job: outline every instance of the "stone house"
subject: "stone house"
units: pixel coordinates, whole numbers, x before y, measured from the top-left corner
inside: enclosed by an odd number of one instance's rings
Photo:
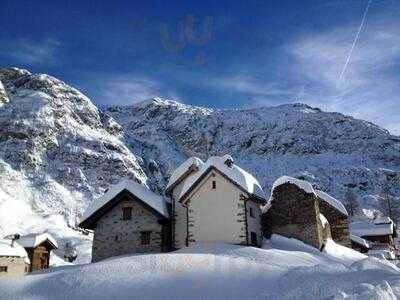
[[[172,226],[173,230],[172,239],[173,248],[178,249],[199,242],[221,242],[235,244],[261,246],[262,239],[261,224],[261,206],[266,200],[261,186],[253,176],[233,163],[232,156],[226,155],[222,157],[215,156],[210,158],[205,162],[195,157],[189,158],[173,172],[166,189],[166,194],[172,198]]]
[[[273,234],[278,234],[290,238],[294,238],[302,241],[321,250],[325,244],[327,239],[331,236],[329,224],[326,218],[320,211],[319,201],[311,184],[305,181],[286,176],[282,176],[276,180],[271,191],[271,197],[267,204],[263,209],[262,224],[264,234],[268,238]]]
[[[330,226],[332,239],[337,243],[347,247],[351,247],[350,235],[349,230],[349,219],[347,211],[343,204],[339,201],[326,193],[322,191],[315,189],[315,193],[319,201],[319,209],[322,214],[326,217],[328,221]]]
[[[170,226],[168,206],[166,199],[152,192],[145,186],[131,180],[125,180],[109,189],[101,198],[93,202],[86,211],[79,226],[86,229],[94,230],[92,250],[92,262],[96,262],[103,259],[113,256],[140,253],[157,253],[169,251],[171,238],[170,233]]]
[[[396,259],[396,250],[395,239],[397,236],[396,226],[394,222],[388,217],[384,217],[382,218],[378,218],[374,220],[363,220],[352,222],[350,225],[350,231],[352,236],[356,236],[360,238],[364,239],[368,241],[369,246],[367,254],[376,256],[380,257],[384,257],[387,259]]]
[[[50,264],[50,252],[58,248],[57,242],[50,234],[46,233],[40,234],[31,234],[23,236],[19,238],[18,243],[25,248],[31,263],[29,269],[30,272],[44,269],[48,268]]]
[[[30,261],[27,253],[25,249],[13,238],[7,238],[3,239],[0,239],[0,277],[5,276],[11,276],[22,275],[29,271],[30,265]]]

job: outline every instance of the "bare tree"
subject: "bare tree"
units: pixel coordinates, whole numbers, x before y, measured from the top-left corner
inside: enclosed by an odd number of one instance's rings
[[[389,217],[396,223],[400,220],[400,206],[398,202],[396,200],[391,190],[390,182],[386,179],[382,185],[380,193],[379,202],[380,209],[383,214]]]
[[[351,188],[347,188],[344,197],[344,204],[349,214],[349,216],[354,216],[357,212],[359,206],[358,203],[357,196]]]

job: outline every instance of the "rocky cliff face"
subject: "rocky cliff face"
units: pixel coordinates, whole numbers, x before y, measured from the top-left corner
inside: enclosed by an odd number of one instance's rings
[[[395,192],[399,195],[400,161],[400,138],[370,123],[337,113],[327,113],[303,104],[293,104],[267,108],[243,110],[215,110],[190,106],[171,101],[156,99],[125,107],[109,107],[103,113],[83,94],[59,80],[47,75],[32,74],[24,69],[0,69],[0,235],[11,233],[48,230],[60,238],[82,238],[67,226],[74,224],[76,214],[84,209],[89,202],[103,193],[105,188],[125,177],[134,178],[161,192],[172,170],[189,156],[195,155],[205,159],[211,155],[231,154],[239,165],[256,175],[268,192],[273,180],[282,175],[290,175],[309,180],[320,189],[325,190],[340,199],[346,187],[350,187],[361,196],[360,201],[365,209],[377,207],[376,199],[384,178],[388,178]]]

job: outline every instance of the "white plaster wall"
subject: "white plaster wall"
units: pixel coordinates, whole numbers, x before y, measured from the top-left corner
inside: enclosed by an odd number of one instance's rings
[[[183,181],[174,188],[172,193],[173,201],[175,201],[175,215],[174,236],[174,240],[175,248],[179,249],[186,246],[187,228],[187,212],[186,207],[183,206],[180,202],[176,200],[181,191],[182,190],[184,181]]]
[[[202,180],[186,199],[190,199],[189,222],[189,231],[191,234],[191,242],[224,242],[236,244],[242,244],[246,242],[245,233],[243,201],[239,199],[242,191],[217,172],[213,171]],[[216,180],[216,189],[212,189],[212,181]]]
[[[25,262],[24,258],[18,257],[0,257],[0,266],[7,266],[9,271],[5,272],[0,272],[0,277],[3,276],[14,276],[26,274],[25,273],[26,266],[28,266]]]

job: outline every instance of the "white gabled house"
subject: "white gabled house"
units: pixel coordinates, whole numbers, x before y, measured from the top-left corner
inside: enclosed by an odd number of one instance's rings
[[[265,196],[261,186],[254,176],[234,164],[231,156],[227,155],[221,157],[215,156],[210,158],[205,162],[195,157],[189,158],[175,170],[170,179],[166,189],[166,194],[172,198],[172,246],[178,249],[196,242],[223,242],[236,244],[260,246],[262,241],[261,222],[261,206],[265,201]]]

